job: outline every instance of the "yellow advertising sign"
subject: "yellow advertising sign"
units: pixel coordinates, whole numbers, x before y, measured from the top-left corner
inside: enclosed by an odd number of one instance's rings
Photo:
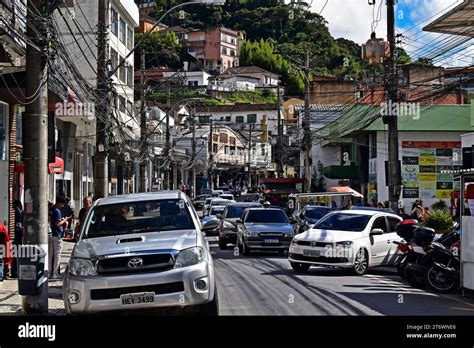
[[[437,190],[436,193],[436,198],[441,199],[449,199],[451,198],[452,190]]]
[[[420,173],[419,176],[419,181],[421,182],[425,181],[436,182],[436,174],[432,174]]]
[[[436,182],[434,181],[420,181],[419,186],[420,189],[436,189]]]
[[[419,159],[419,165],[435,165],[436,163],[436,157],[434,156],[420,156]]]

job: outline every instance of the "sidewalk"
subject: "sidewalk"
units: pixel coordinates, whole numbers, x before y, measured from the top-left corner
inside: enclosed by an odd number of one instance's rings
[[[18,292],[18,279],[13,279],[11,280],[5,280],[0,283],[0,315],[22,315],[22,297]],[[64,304],[62,297],[62,280],[50,280],[48,283],[49,304],[48,302],[49,311],[49,315],[66,315]],[[61,271],[64,271],[69,260],[74,243],[63,242],[63,249],[61,255]]]
[[[22,301],[22,296],[18,292],[18,282],[17,278],[12,280],[6,280],[0,283],[0,315],[22,315],[21,305]],[[50,281],[48,284],[49,302],[49,315],[65,315],[64,303],[62,299],[62,281]]]

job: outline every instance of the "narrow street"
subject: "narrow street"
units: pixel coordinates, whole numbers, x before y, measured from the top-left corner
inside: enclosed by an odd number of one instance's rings
[[[233,250],[218,250],[211,237],[211,244],[214,254],[219,294],[221,315],[435,315],[474,315],[474,302],[458,294],[452,295],[441,295],[414,288],[402,281],[393,268],[382,268],[369,270],[368,274],[362,277],[354,276],[349,271],[338,269],[314,267],[305,275],[296,274],[291,268],[286,257],[270,253],[256,253],[248,257],[242,256],[234,256]]]

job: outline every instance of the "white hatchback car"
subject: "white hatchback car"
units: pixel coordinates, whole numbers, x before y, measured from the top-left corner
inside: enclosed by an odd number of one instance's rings
[[[289,261],[293,269],[298,272],[305,272],[313,265],[347,268],[353,269],[356,274],[363,275],[369,267],[378,266],[392,265],[396,259],[397,247],[392,241],[401,241],[401,237],[396,234],[395,226],[402,220],[399,216],[385,212],[365,210],[347,210],[332,212],[324,217],[310,229],[294,237],[289,248]]]

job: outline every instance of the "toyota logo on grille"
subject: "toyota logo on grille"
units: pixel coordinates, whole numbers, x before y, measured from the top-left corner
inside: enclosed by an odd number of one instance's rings
[[[132,269],[136,269],[140,268],[143,264],[143,259],[139,258],[131,258],[128,263],[128,267]]]

